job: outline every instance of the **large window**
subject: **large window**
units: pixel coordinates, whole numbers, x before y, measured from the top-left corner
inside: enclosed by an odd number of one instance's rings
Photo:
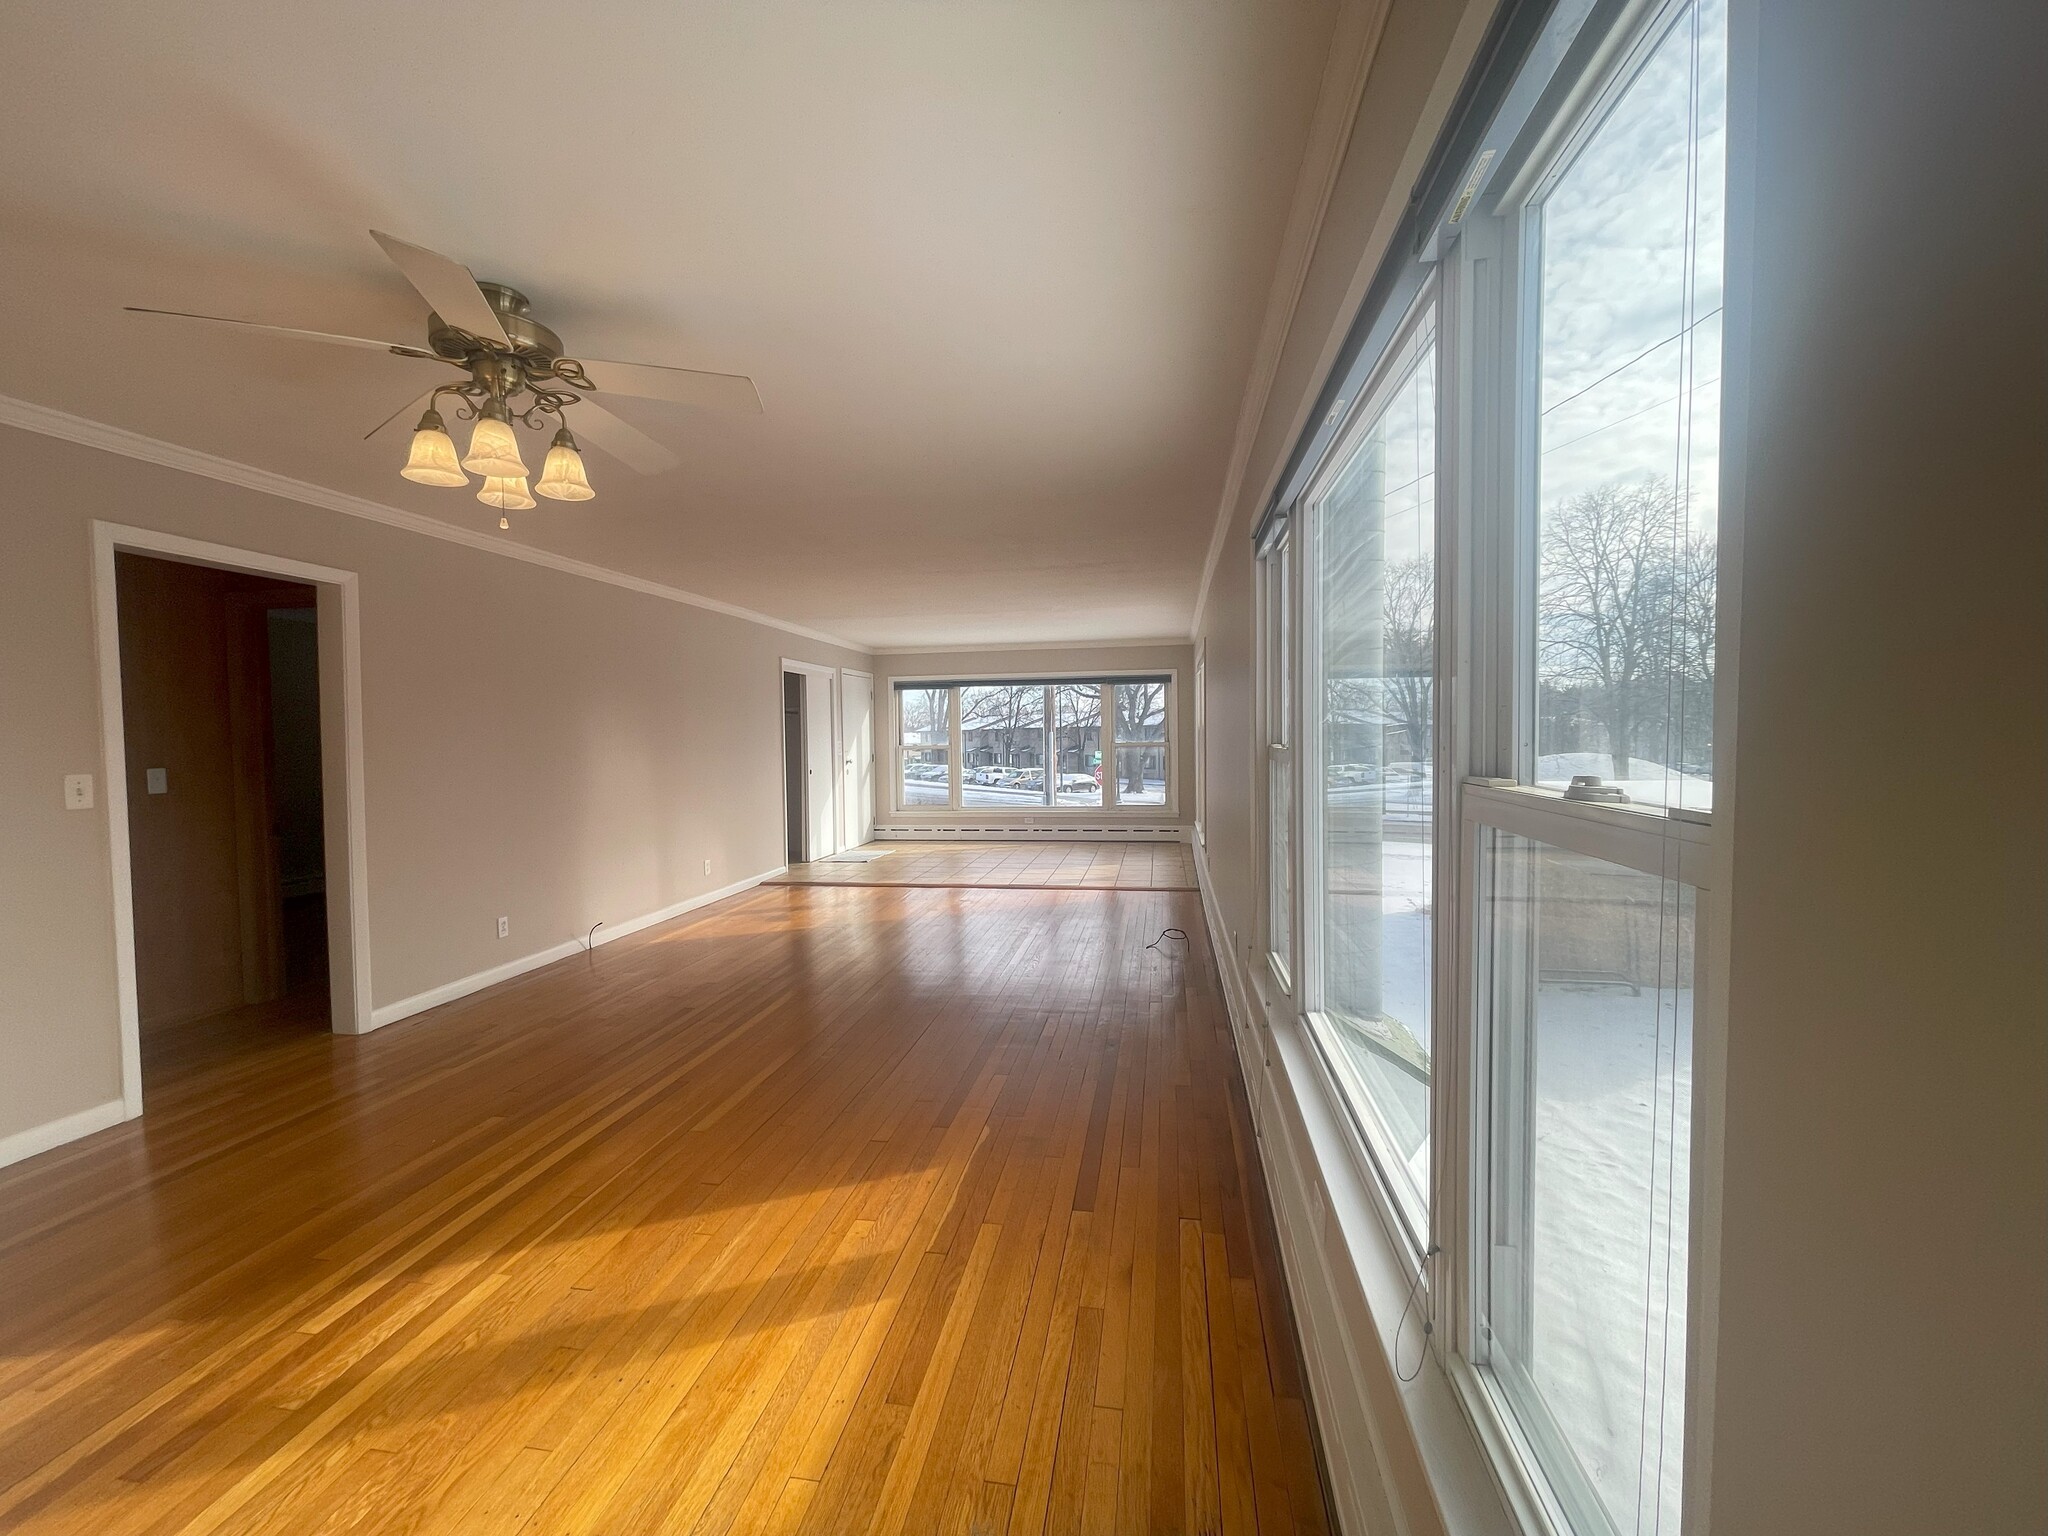
[[[1124,806],[1163,810],[1171,805],[1170,676],[897,683],[894,689],[903,745],[896,806],[912,812],[962,808],[980,812],[1108,812]]]
[[[1428,1226],[1436,670],[1436,334],[1434,306],[1425,302],[1358,415],[1326,478],[1309,496],[1307,524],[1314,555],[1318,697],[1319,957],[1308,1001],[1397,1201],[1418,1236]]]
[[[1517,382],[1533,454],[1520,504],[1535,552],[1521,600],[1535,623],[1521,691],[1527,724],[1512,779],[1557,796],[1535,802],[1544,830],[1516,795],[1467,794],[1465,814],[1480,878],[1476,990],[1487,1160],[1479,1172],[1485,1262],[1474,1280],[1472,1357],[1514,1426],[1563,1525],[1578,1533],[1676,1533],[1681,1518],[1692,1085],[1692,1022],[1700,861],[1689,853],[1711,806],[1725,83],[1723,0],[1695,0],[1669,9],[1640,34],[1516,209],[1535,347]]]
[[[1256,546],[1266,934],[1276,980],[1266,1004],[1298,1016],[1348,1126],[1411,1290],[1397,1295],[1434,1324],[1405,1332],[1404,1374],[1435,1362],[1496,1455],[1514,1506],[1561,1536],[1677,1536],[1685,1497],[1694,1014],[1712,836],[1726,0],[1555,8],[1520,66],[1530,77],[1499,83],[1423,232],[1354,332],[1345,371],[1285,479]]]

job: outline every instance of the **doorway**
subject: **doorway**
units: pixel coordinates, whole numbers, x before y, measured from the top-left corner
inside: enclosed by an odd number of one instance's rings
[[[133,790],[126,804],[137,1013],[145,1070],[288,1034],[329,1028],[316,588],[310,585],[124,551],[114,556],[125,776]]]
[[[786,671],[783,675],[783,753],[785,800],[786,862],[793,865],[806,860],[805,835],[806,821],[804,787],[805,742],[803,710],[803,679],[801,674]]]
[[[243,1009],[245,997],[300,996],[311,1016],[338,1032],[361,1034],[375,1027],[371,998],[359,595],[355,572],[98,520],[92,524],[95,626],[124,1117],[143,1113],[142,1020],[171,1027],[217,1002]],[[202,618],[176,604],[196,590],[210,597]],[[172,760],[179,731],[211,738]],[[273,628],[277,630],[279,676],[271,676]],[[151,599],[165,609],[151,619],[141,608]],[[131,632],[123,645],[124,584]],[[210,873],[210,883],[190,879],[193,867]],[[138,741],[129,747],[131,702]],[[317,845],[319,874],[307,863]]]

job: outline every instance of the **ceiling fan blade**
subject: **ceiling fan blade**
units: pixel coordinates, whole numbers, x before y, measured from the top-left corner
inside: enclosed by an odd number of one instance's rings
[[[219,317],[136,306],[124,306],[128,312],[152,315],[233,327],[293,339],[322,342],[388,352],[396,355],[448,362],[428,349],[379,340],[273,325],[228,317]]]
[[[389,258],[442,319],[461,330],[509,349],[511,345],[495,311],[467,267],[443,255],[372,229],[371,234]]]
[[[586,398],[567,409],[573,413],[572,429],[576,435],[611,454],[642,474],[658,474],[678,467],[680,458],[637,428]]]
[[[435,391],[427,391],[409,400],[380,422],[364,435],[364,440],[368,441],[396,421],[412,413],[425,411],[435,395]]]
[[[655,365],[579,359],[588,377],[599,391],[738,412],[760,414],[763,408],[753,381],[748,377]]]

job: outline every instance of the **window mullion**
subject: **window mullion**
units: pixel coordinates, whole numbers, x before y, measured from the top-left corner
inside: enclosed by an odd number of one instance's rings
[[[1100,685],[1100,703],[1102,722],[1098,739],[1104,746],[1102,768],[1103,798],[1105,809],[1120,806],[1120,787],[1117,770],[1117,726],[1115,712],[1115,684],[1105,682]]]
[[[955,687],[949,690],[949,739],[948,762],[949,808],[958,809],[962,807],[962,767],[963,745],[962,710],[962,689]]]

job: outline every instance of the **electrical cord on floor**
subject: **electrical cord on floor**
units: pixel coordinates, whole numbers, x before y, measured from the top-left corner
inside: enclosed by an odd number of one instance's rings
[[[1146,950],[1157,948],[1165,940],[1169,938],[1176,938],[1185,943],[1190,941],[1185,931],[1176,927],[1167,927],[1156,938],[1145,946]]]
[[[1403,1372],[1400,1367],[1399,1358],[1401,1340],[1414,1305],[1417,1291],[1431,1259],[1441,1252],[1440,1245],[1432,1244],[1423,1255],[1411,1280],[1401,1316],[1398,1322],[1394,1343],[1395,1367],[1400,1380],[1404,1383],[1412,1382],[1420,1372],[1424,1360],[1429,1352],[1429,1341],[1433,1333],[1433,1320],[1426,1312],[1423,1317],[1423,1346],[1412,1371]]]
[[[586,937],[586,952],[594,954],[594,935],[598,928],[603,926],[603,919],[592,925]]]

